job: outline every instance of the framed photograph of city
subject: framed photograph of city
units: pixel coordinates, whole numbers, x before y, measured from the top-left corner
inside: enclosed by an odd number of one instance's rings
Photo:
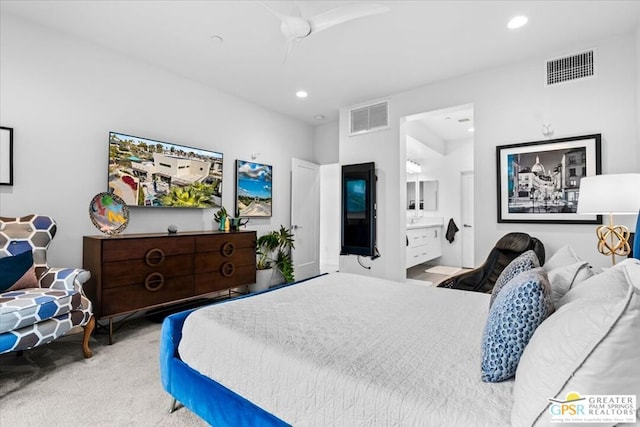
[[[581,177],[601,174],[601,134],[588,135],[499,146],[496,147],[498,178],[498,223],[555,223],[602,224],[602,215],[577,215],[577,208]]]
[[[272,166],[263,164],[240,160],[236,160],[236,198],[235,211],[239,217],[272,217],[272,177],[273,173]]]

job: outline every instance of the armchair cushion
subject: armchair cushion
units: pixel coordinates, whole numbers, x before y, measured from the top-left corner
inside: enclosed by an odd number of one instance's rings
[[[82,296],[74,290],[59,290],[47,288],[30,288],[7,292],[0,294],[0,333],[18,329],[50,318],[59,316],[82,308]]]
[[[0,292],[25,288],[38,287],[38,283],[35,272],[35,268],[33,260],[33,256],[31,250],[17,255],[0,258]]]
[[[49,343],[59,337],[64,335],[76,326],[91,324],[92,317],[92,313],[84,310],[74,310],[58,316],[41,321],[19,329],[13,330],[0,334],[0,353],[30,349],[37,346]],[[91,352],[88,348],[85,351],[85,357],[91,357]]]

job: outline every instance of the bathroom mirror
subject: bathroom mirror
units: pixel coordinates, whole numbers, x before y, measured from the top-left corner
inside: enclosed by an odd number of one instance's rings
[[[437,211],[438,207],[438,180],[411,180],[407,182],[407,210]]]
[[[426,180],[419,182],[420,205],[421,203],[420,209],[427,211],[436,211],[438,207],[437,201],[438,197],[438,180]]]
[[[416,209],[416,196],[417,198],[416,189],[416,181],[408,181],[407,184],[407,198],[406,196],[407,208],[408,210],[412,210]]]

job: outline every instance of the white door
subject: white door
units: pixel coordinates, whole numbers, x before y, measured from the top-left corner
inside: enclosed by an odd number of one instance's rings
[[[319,165],[303,160],[292,158],[291,203],[291,222],[294,238],[294,244],[295,248],[292,253],[294,268],[295,280],[301,280],[319,274],[319,234],[320,190]]]
[[[462,267],[467,268],[475,268],[474,251],[474,232],[473,228],[474,220],[474,176],[473,172],[462,172],[462,187],[461,191],[462,195],[461,213],[462,225],[461,229],[462,235]]]
[[[320,251],[319,256],[321,273],[338,271],[341,246],[341,228],[339,225],[341,221],[341,198],[337,195],[341,194],[341,164],[322,164],[319,169],[320,173],[320,220],[319,243]]]

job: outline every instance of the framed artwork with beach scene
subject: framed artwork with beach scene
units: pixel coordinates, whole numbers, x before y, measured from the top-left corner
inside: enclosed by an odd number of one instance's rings
[[[236,199],[235,210],[239,217],[272,217],[272,166],[263,164],[240,160],[236,160]]]

